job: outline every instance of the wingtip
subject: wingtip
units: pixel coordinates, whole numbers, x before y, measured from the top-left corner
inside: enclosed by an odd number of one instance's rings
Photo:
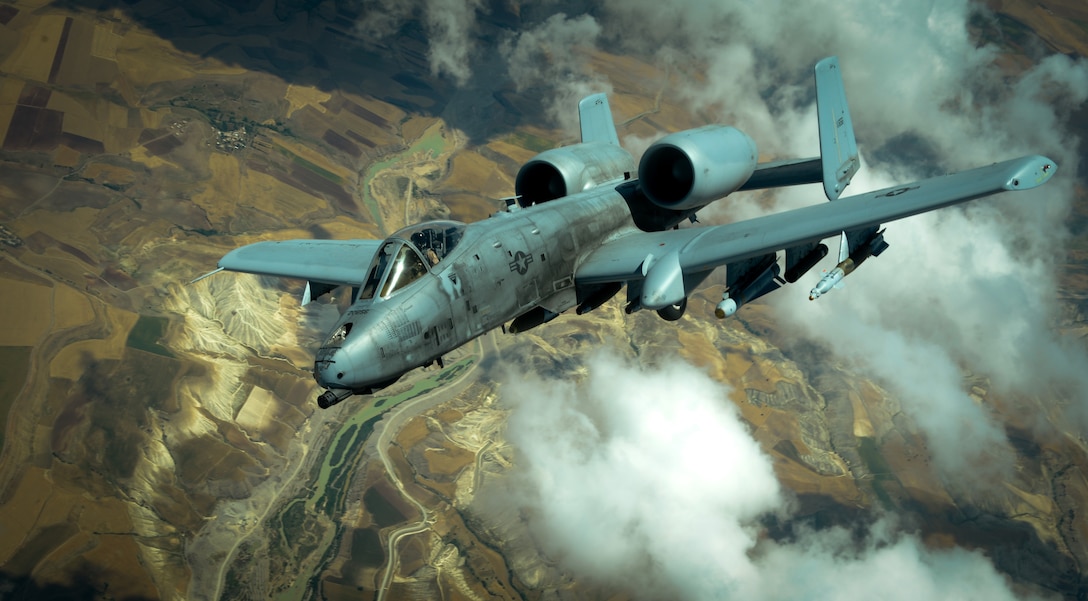
[[[1042,185],[1051,179],[1057,170],[1057,163],[1044,156],[1036,155],[1022,158],[1022,163],[1010,177],[1004,187],[1007,190],[1025,190],[1035,188]]]

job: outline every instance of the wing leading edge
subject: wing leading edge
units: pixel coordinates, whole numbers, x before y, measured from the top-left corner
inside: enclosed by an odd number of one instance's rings
[[[338,286],[360,286],[366,278],[366,271],[383,241],[379,240],[288,240],[258,242],[231,251],[220,259],[216,273],[224,270],[270,276],[302,279],[307,281],[307,287],[303,295],[303,305]]]
[[[875,191],[830,202],[726,225],[655,232],[632,230],[607,242],[589,254],[577,269],[576,280],[580,285],[638,281],[674,281],[686,275],[704,274],[717,267],[808,244],[848,231],[891,221],[1005,191],[1025,190],[1044,184],[1056,170],[1055,162],[1037,154],[967,171]],[[665,297],[645,287],[642,291],[642,307],[654,309],[677,303],[675,286]],[[653,275],[655,269],[680,269],[681,273]],[[678,256],[678,261],[658,261],[673,253]],[[684,289],[685,296],[693,291]]]
[[[362,283],[372,259],[383,241],[377,240],[289,240],[258,242],[230,251],[217,263],[220,269],[262,275],[303,279],[313,282],[337,285],[358,285]]]

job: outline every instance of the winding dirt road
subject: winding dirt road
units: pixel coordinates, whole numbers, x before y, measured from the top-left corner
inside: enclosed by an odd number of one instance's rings
[[[473,381],[469,378],[488,355],[497,353],[495,338],[496,333],[492,331],[476,340],[480,359],[473,364],[471,369],[467,369],[454,381],[416,398],[401,404],[379,423],[378,428],[377,449],[384,467],[390,479],[404,498],[408,499],[420,512],[421,518],[418,522],[401,527],[390,534],[388,545],[388,559],[387,566],[378,590],[377,601],[384,601],[399,564],[398,551],[398,544],[404,537],[423,532],[429,529],[432,523],[432,517],[423,504],[408,494],[395,469],[388,452],[393,440],[407,421],[426,410],[448,401],[461,393]]]

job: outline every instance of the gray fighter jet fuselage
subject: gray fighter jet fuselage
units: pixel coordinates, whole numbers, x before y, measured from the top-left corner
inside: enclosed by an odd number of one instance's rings
[[[384,240],[258,242],[232,251],[220,260],[218,269],[305,279],[304,304],[338,286],[352,286],[352,302],[315,355],[314,378],[326,390],[317,400],[324,409],[355,394],[370,394],[394,382],[410,370],[436,362],[451,351],[500,325],[515,333],[540,325],[575,307],[578,315],[595,309],[626,287],[626,312],[652,309],[668,321],[682,317],[689,294],[717,267],[726,267],[725,291],[714,312],[719,319],[731,316],[743,305],[799,279],[829,253],[822,239],[840,236],[839,263],[811,289],[810,300],[826,294],[868,259],[887,250],[882,223],[1000,192],[1031,189],[1048,181],[1057,168],[1047,157],[1027,156],[967,171],[840,199],[860,163],[836,58],[820,60],[815,69],[821,157],[760,164],[754,141],[736,128],[713,125],[672,134],[651,145],[637,164],[620,146],[605,95],[591,95],[579,103],[583,142],[541,153],[521,168],[507,209],[475,224],[436,220],[404,228]],[[709,227],[678,227],[705,206],[738,191],[821,182],[829,202],[739,222]]]
[[[372,289],[363,288],[316,354],[315,377],[324,388],[365,393],[394,381],[407,371],[439,360],[446,354],[481,335],[514,320],[509,329],[515,333],[543,323],[576,303],[574,276],[579,257],[589,249],[596,248],[602,238],[632,223],[624,199],[613,191],[599,190],[550,202],[530,208],[499,213],[485,221],[467,225],[448,221],[429,222],[393,233],[379,252],[391,257],[385,281],[378,273]],[[437,234],[454,243],[434,265],[428,265],[427,255],[434,251],[420,234]],[[400,281],[391,286],[382,284],[399,275]],[[398,254],[403,266],[398,268]]]

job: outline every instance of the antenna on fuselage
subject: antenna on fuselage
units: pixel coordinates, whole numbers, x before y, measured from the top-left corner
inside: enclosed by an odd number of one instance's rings
[[[521,209],[519,202],[521,195],[514,195],[516,196],[506,197],[499,200],[504,201],[506,208],[506,212],[511,213]]]

